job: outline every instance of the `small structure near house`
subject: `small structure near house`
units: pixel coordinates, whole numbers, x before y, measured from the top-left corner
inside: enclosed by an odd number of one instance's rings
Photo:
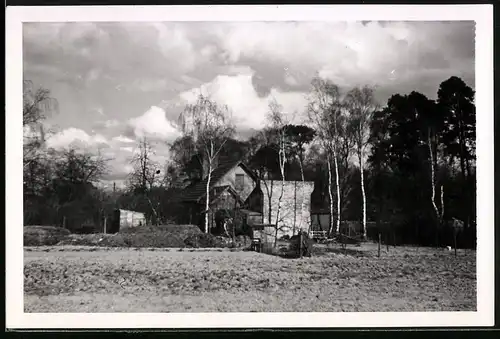
[[[330,210],[323,208],[311,208],[311,226],[309,232],[309,234],[313,240],[323,241],[328,238],[328,232],[330,225]]]
[[[248,226],[251,227],[252,225],[259,224],[263,224],[263,217],[262,213],[245,209],[239,209],[242,214],[244,219],[244,223]]]
[[[141,226],[146,225],[146,219],[144,213],[127,210],[121,209],[115,209],[112,222],[110,226],[109,233],[115,233],[121,230],[128,228],[133,228]]]
[[[252,239],[254,243],[258,243],[261,247],[261,249],[268,250],[274,245],[275,238],[276,226],[271,224],[254,224],[250,226],[252,230]]]

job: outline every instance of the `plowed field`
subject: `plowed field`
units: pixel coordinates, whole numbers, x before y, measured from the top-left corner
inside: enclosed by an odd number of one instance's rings
[[[366,244],[359,248],[353,247],[345,254],[338,249],[319,247],[311,258],[287,259],[260,253],[217,249],[208,250],[190,249],[128,249],[62,246],[25,248],[24,271],[25,312],[261,312],[418,311],[474,311],[476,307],[476,252],[460,250],[456,258],[452,252],[434,249],[396,248],[384,249],[380,258],[376,256],[376,245]]]

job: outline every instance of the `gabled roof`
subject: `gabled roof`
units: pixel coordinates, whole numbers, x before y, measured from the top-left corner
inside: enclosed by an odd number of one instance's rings
[[[244,203],[243,202],[241,198],[237,192],[231,187],[231,186],[228,185],[224,186],[219,186],[212,188],[209,194],[210,194],[210,205],[211,205],[219,199],[224,192],[228,192],[234,196],[238,201],[240,205]],[[203,194],[198,200],[199,203],[203,202],[207,194]]]
[[[218,186],[218,182],[229,172],[236,167],[240,166],[255,180],[257,180],[253,172],[239,160],[221,160],[217,168],[211,173],[210,188],[211,190]],[[197,202],[206,195],[206,187],[208,178],[201,181],[189,186],[181,193],[180,200],[185,202],[189,201],[193,202]]]

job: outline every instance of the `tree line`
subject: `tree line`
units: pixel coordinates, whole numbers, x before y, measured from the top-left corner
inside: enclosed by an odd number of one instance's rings
[[[300,112],[286,112],[276,100],[270,100],[265,127],[244,141],[238,139],[229,108],[201,95],[196,102],[187,106],[183,113],[190,121],[183,135],[168,145],[171,157],[164,165],[153,161],[154,145],[147,139],[138,140],[138,151],[131,161],[135,170],[128,177],[126,188],[112,192],[98,188],[97,183],[108,170],[108,159],[76,149],[58,151],[46,149],[44,140],[50,132],[43,130],[43,118],[55,110],[56,102],[45,89],[35,90],[26,82],[22,122],[26,130],[39,133],[25,133],[24,152],[24,172],[25,224],[61,224],[63,219],[75,229],[83,224],[101,225],[103,217],[110,214],[115,207],[144,212],[151,223],[175,222],[175,211],[179,206],[174,197],[186,187],[208,177],[207,190],[218,159],[241,159],[253,170],[259,179],[263,193],[272,191],[265,185],[277,181],[283,184],[286,180],[315,181],[312,206],[330,215],[328,233],[333,234],[340,232],[344,221],[359,221],[362,226],[361,236],[370,238],[368,221],[376,222],[378,232],[392,235],[396,242],[441,246],[449,242],[451,229],[448,221],[454,217],[463,221],[465,226],[460,246],[475,246],[476,199],[475,112],[474,92],[462,79],[453,76],[440,83],[435,101],[416,91],[404,95],[394,93],[383,106],[376,102],[373,88],[366,86],[345,90],[331,81],[316,77],[311,83],[307,106]],[[281,198],[276,205],[268,208],[277,210],[276,223],[280,216]],[[203,228],[207,231],[208,219]],[[208,198],[204,206],[208,210]]]

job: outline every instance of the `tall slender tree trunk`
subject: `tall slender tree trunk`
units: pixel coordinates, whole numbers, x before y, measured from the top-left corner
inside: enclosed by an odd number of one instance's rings
[[[302,189],[306,188],[305,187],[305,180],[303,168],[303,161],[302,156],[299,156],[299,164],[301,172],[302,185]],[[302,196],[302,200],[300,212],[301,217],[299,223],[299,228],[302,229],[303,218],[303,214],[306,198],[305,200],[304,195],[300,195]],[[309,221],[308,232],[310,228],[310,219]]]
[[[205,211],[205,233],[209,233],[209,212],[208,214],[210,200],[209,193],[210,188],[211,176],[212,168],[211,170],[212,164],[211,160],[209,160],[208,167],[208,172],[206,188],[206,192]]]
[[[468,179],[470,176],[470,167],[466,158],[465,141],[464,129],[463,122],[462,113],[460,109],[460,101],[457,102],[456,110],[459,114],[458,118],[459,130],[458,134],[459,138],[460,156],[460,163],[463,181],[462,186],[463,216],[466,229],[469,225],[469,218],[470,214],[469,209],[471,204],[469,200],[470,198],[470,194],[468,184]]]
[[[266,190],[267,202],[268,207],[267,214],[267,219],[269,224],[271,224],[272,216],[272,203],[271,198],[272,200],[273,181],[268,179],[266,179],[270,181],[271,188],[269,188],[268,184],[265,179],[261,180],[264,184]]]
[[[444,189],[444,185],[441,185],[441,195],[440,197],[441,205],[440,222],[442,223],[444,220]]]
[[[435,173],[435,162],[433,149],[432,144],[430,127],[428,130],[428,138],[427,142],[428,146],[430,160],[431,178],[431,201],[435,214],[435,221],[436,247],[440,246],[439,245],[439,234],[440,218],[440,214],[435,200],[436,198],[436,187],[435,180],[436,182]]]
[[[278,234],[280,218],[281,204],[284,192],[285,178],[284,166],[285,162],[284,154],[281,156],[283,157],[280,161],[280,170],[282,179],[281,182],[281,190],[280,195],[278,199],[278,203],[276,216],[275,229],[275,236],[274,247],[276,247],[277,243]]]
[[[303,168],[303,161],[302,156],[299,155],[299,165],[301,173],[301,176],[302,182],[305,182],[305,180]]]
[[[367,221],[366,210],[366,196],[364,180],[364,166],[362,156],[362,152],[360,148],[358,151],[358,155],[360,166],[360,179],[361,183],[362,201],[363,206],[362,207],[362,223],[363,239],[366,240],[367,238],[366,219]]]
[[[435,175],[434,158],[432,144],[430,133],[430,129],[428,132],[428,147],[430,159],[431,175],[431,192],[432,190],[431,199],[432,205],[436,216],[436,220],[440,220],[440,216],[438,208],[435,201],[436,197],[435,180]]]
[[[336,151],[334,154],[334,162],[335,168],[336,182],[337,202],[337,218],[336,229],[336,233],[338,233],[340,229],[341,219],[341,210],[340,191],[339,172]]]
[[[295,235],[296,228],[297,224],[297,187],[297,183],[298,182],[294,181],[294,206],[293,223],[293,229],[292,234]]]
[[[275,238],[274,247],[276,247],[277,243],[278,234],[280,217],[281,205],[284,189],[284,180],[282,180],[281,188],[281,192],[279,197],[278,199],[278,203],[276,216],[275,229]]]
[[[334,206],[332,188],[331,157],[332,156],[327,156],[328,174],[328,188],[329,198],[330,212],[329,225],[329,229],[328,236],[332,235],[333,229],[333,225],[334,225],[333,221],[334,215]]]

